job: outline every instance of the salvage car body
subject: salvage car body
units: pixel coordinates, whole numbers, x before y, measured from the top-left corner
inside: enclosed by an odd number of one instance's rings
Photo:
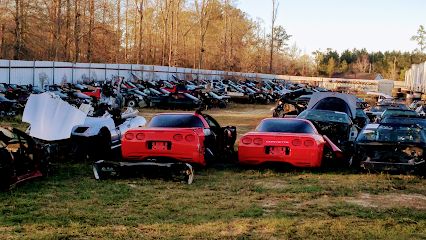
[[[17,101],[8,99],[5,97],[1,95],[0,96],[0,116],[12,116],[16,115],[19,111],[19,107]]]
[[[339,148],[333,144],[327,136],[320,135],[313,124],[309,121],[301,119],[277,119],[272,118],[262,120],[255,132],[250,132],[244,135],[239,142],[238,151],[239,164],[255,165],[272,162],[276,162],[287,163],[297,167],[306,167],[313,168],[321,166],[324,154],[324,148],[327,146],[336,153],[341,152]]]
[[[109,113],[107,113],[101,117],[86,117],[84,124],[74,126],[71,132],[71,138],[75,144],[76,143],[80,150],[90,158],[109,159],[111,150],[121,146],[121,139],[126,131],[132,128],[141,127],[146,124],[146,119],[138,115],[139,111],[128,108],[125,112],[121,113],[119,119],[115,119],[115,117]]]
[[[306,110],[297,116],[297,118],[309,120],[315,125],[320,134],[329,136],[332,141],[343,150],[347,151],[351,149],[351,145],[358,135],[358,130],[356,126],[353,122],[356,118],[356,97],[352,95],[338,93],[328,92],[326,93],[314,93],[310,101]]]
[[[18,129],[13,128],[4,128],[0,127],[0,190],[7,190],[11,187],[22,182],[41,177],[46,174],[48,167],[48,154],[47,146],[41,146],[36,143],[33,138]]]
[[[236,127],[221,127],[214,118],[206,114],[196,113],[177,113],[175,114],[159,114],[154,116],[146,128],[138,128],[127,131],[122,140],[122,154],[123,158],[129,161],[138,161],[153,160],[158,161],[162,159],[170,160],[205,166],[208,162],[229,159],[233,152],[233,148],[236,138]]]
[[[352,160],[354,166],[360,166],[366,169],[381,171],[416,171],[424,174],[426,169],[425,166],[425,159],[424,155],[426,148],[426,139],[425,132],[422,127],[416,124],[386,123],[370,124],[365,127],[358,137],[355,143],[355,154]]]

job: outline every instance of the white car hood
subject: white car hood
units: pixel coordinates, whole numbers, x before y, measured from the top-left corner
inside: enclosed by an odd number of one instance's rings
[[[30,129],[29,135],[36,138],[48,141],[53,141],[66,139],[70,138],[72,129],[73,127],[84,123],[86,118],[87,114],[72,106],[52,93],[47,92],[40,94],[31,94],[28,100],[23,113],[22,121],[30,124],[31,128]]]

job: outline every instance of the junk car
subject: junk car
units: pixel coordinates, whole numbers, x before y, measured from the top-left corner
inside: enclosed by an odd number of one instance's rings
[[[358,132],[357,126],[352,122],[356,117],[356,98],[352,95],[337,93],[314,93],[306,110],[298,115],[297,118],[309,120],[313,123],[321,134],[329,136],[334,143],[345,152],[351,150],[353,141],[356,139]]]
[[[355,154],[351,160],[351,164],[356,167],[361,167],[368,170],[385,171],[404,171],[426,174],[425,161],[426,137],[424,129],[419,124],[401,123],[381,123],[379,124],[369,124],[362,130],[355,143]]]
[[[231,158],[234,153],[234,145],[236,138],[236,127],[221,127],[219,123],[211,116],[198,112],[193,113],[184,113],[162,114],[155,115],[149,123],[146,128],[141,128],[131,129],[127,131],[122,139],[122,157],[128,161],[144,161],[148,160],[155,161],[175,161],[205,166],[207,164],[219,161],[226,161]]]
[[[86,157],[97,160],[102,159],[106,160],[111,158],[111,150],[121,146],[121,138],[128,129],[145,126],[146,122],[145,118],[138,116],[138,111],[130,108],[121,114],[120,110],[115,109],[110,112],[106,112],[103,116],[97,117],[86,117],[84,124],[78,125],[73,127],[71,133],[71,140],[75,143],[79,153],[84,155]]]
[[[295,119],[272,118],[262,120],[254,132],[250,132],[244,135],[241,139],[238,146],[238,158],[240,164],[255,165],[272,162],[278,162],[290,164],[297,167],[306,167],[313,168],[322,166],[324,157],[328,147],[329,152],[333,152],[339,155],[341,151],[327,136],[319,134],[314,125],[309,121],[302,119]]]
[[[49,152],[48,145],[40,145],[36,143],[34,139],[25,133],[15,128],[4,128],[0,127],[0,191],[8,190],[15,185],[26,181],[44,176],[47,174],[49,167]]]

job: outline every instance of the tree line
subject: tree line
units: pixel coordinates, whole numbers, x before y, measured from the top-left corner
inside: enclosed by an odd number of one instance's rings
[[[347,73],[381,73],[385,78],[402,79],[403,73],[414,63],[426,60],[425,56],[420,50],[411,53],[393,52],[376,52],[370,53],[364,50],[349,50],[340,54],[333,50],[317,51],[312,54],[303,53],[296,45],[288,46],[288,42],[291,37],[283,26],[276,24],[279,0],[272,0],[272,26],[269,30],[262,20],[253,19],[238,8],[235,0],[49,0],[1,0],[0,5],[0,59],[114,63],[131,63],[208,69],[310,76],[330,76]],[[422,38],[413,37],[413,40],[424,43],[424,28]]]

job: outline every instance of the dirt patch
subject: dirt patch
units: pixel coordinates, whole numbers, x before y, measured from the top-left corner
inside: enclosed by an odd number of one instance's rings
[[[261,181],[254,182],[256,183],[254,184],[268,190],[277,190],[284,189],[288,182],[279,180],[273,181],[263,180]]]
[[[380,195],[362,194],[356,197],[345,198],[344,201],[350,203],[358,205],[365,207],[380,208],[389,208],[404,207],[425,210],[426,208],[426,196],[419,194],[392,194]]]

